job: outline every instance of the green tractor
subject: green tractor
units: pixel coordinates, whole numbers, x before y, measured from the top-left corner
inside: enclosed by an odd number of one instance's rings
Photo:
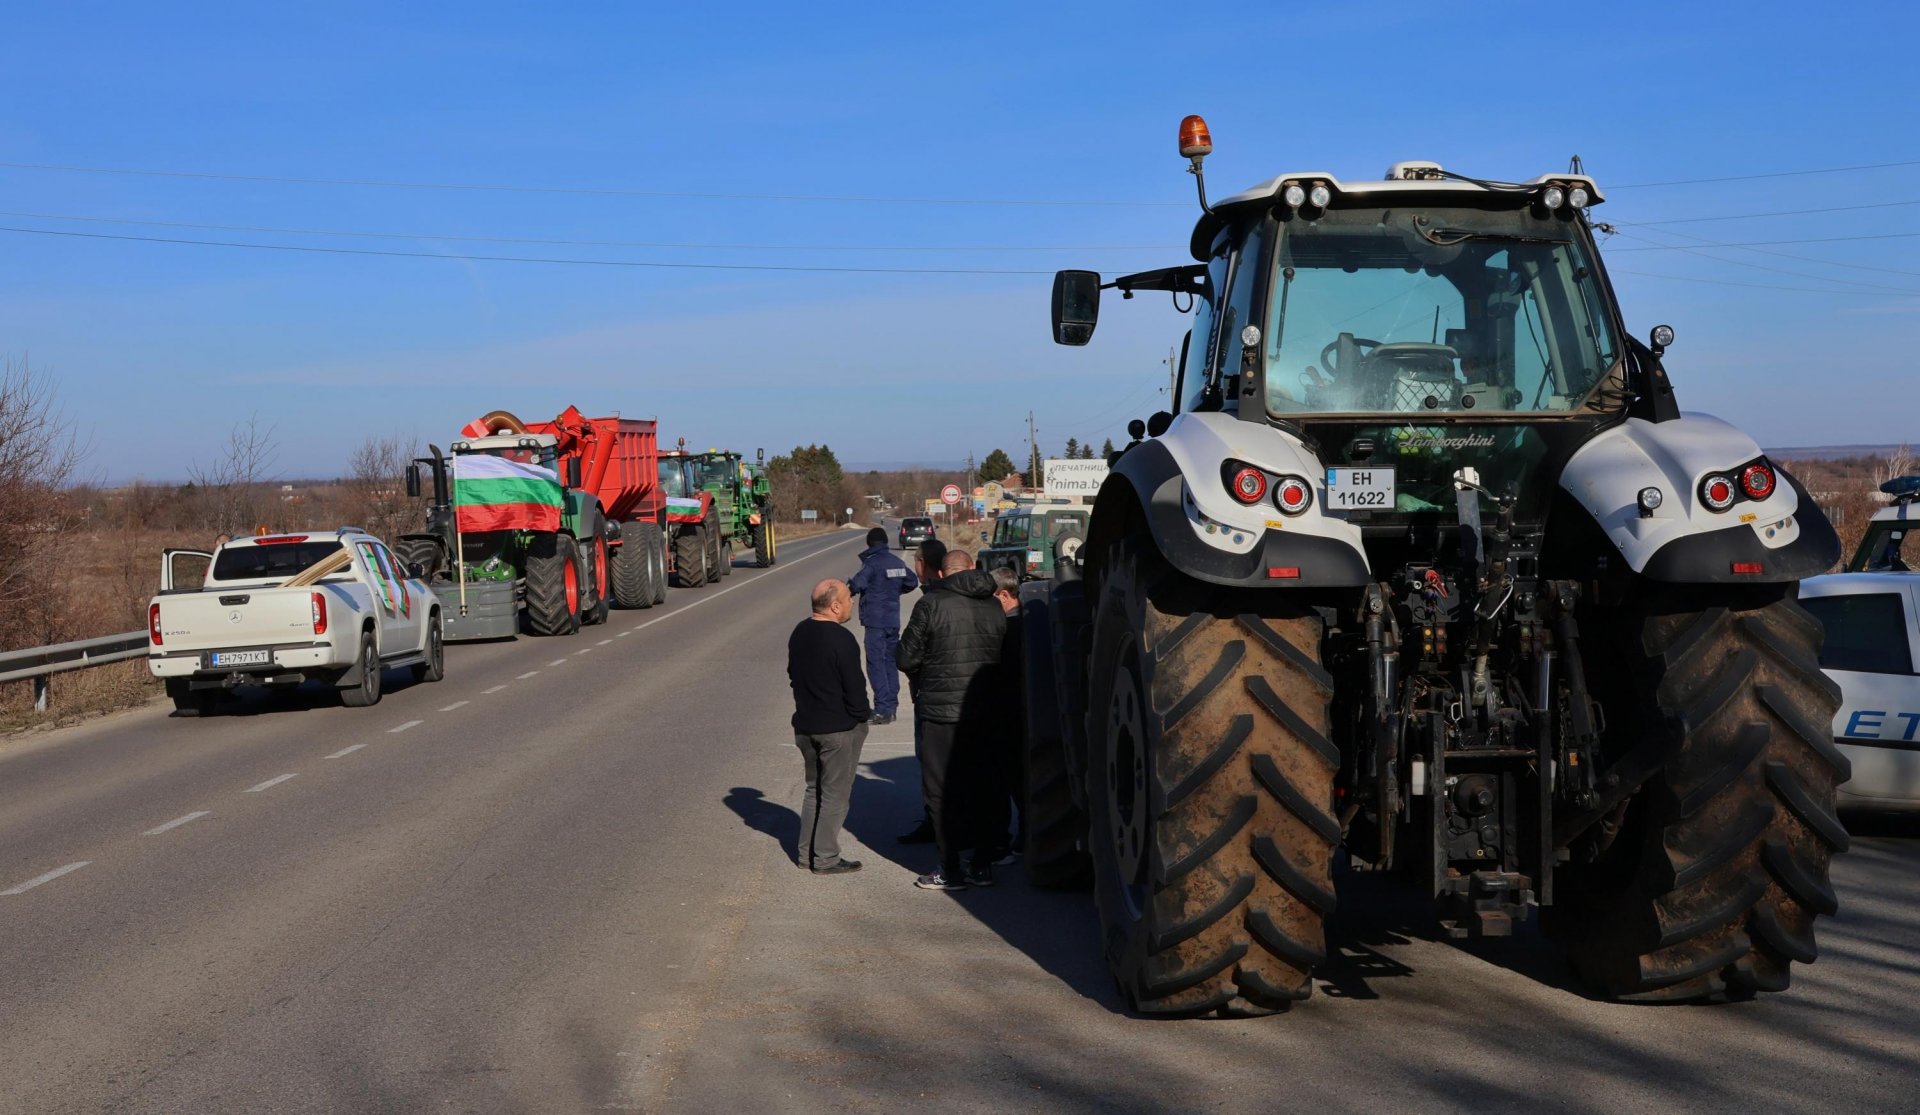
[[[706,452],[688,455],[699,489],[711,495],[721,524],[722,548],[729,566],[735,550],[752,549],[757,567],[770,567],[777,561],[776,542],[770,507],[770,486],[764,461],[764,450],[757,450],[755,464],[747,465],[742,453],[711,449]]]

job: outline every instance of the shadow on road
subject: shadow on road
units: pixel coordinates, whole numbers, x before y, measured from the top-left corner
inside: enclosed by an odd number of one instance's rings
[[[763,791],[756,788],[736,786],[730,789],[723,800],[725,805],[739,816],[748,828],[765,833],[776,840],[791,861],[798,863],[798,846],[799,815],[792,809],[767,799]]]
[[[212,709],[211,716],[252,716],[273,713],[296,713],[343,707],[337,687],[319,682],[307,681],[293,686],[248,686],[222,693]],[[409,667],[383,669],[381,683],[383,695],[391,695],[427,683],[415,681]],[[181,718],[177,710],[168,716]]]

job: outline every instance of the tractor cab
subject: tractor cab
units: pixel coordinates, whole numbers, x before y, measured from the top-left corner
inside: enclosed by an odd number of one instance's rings
[[[1858,548],[1846,567],[1848,572],[1920,572],[1920,510],[1914,506],[1920,499],[1920,475],[1909,475],[1881,483],[1879,490],[1894,502],[1875,513]]]

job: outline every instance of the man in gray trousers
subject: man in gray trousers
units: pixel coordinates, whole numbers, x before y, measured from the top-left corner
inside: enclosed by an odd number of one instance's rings
[[[844,581],[822,580],[812,591],[810,617],[800,622],[789,638],[788,673],[796,707],[791,723],[806,769],[806,789],[801,810],[798,850],[798,865],[820,875],[841,874],[859,870],[861,863],[840,857],[839,835],[850,805],[850,793],[872,713],[857,640],[843,627],[855,610],[852,594]]]

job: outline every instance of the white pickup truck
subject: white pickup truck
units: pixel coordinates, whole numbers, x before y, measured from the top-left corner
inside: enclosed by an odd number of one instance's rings
[[[169,550],[163,554],[161,592],[149,603],[149,664],[182,715],[208,714],[220,695],[244,685],[294,685],[313,678],[339,687],[344,704],[360,708],[380,700],[382,668],[410,666],[417,681],[439,681],[444,675],[443,629],[438,601],[413,568],[404,567],[380,539],[352,527],[335,531],[271,535],[232,540],[213,551]],[[199,587],[175,588],[175,565],[187,558],[207,561],[207,576]],[[316,578],[310,571],[324,563],[332,567]]]

